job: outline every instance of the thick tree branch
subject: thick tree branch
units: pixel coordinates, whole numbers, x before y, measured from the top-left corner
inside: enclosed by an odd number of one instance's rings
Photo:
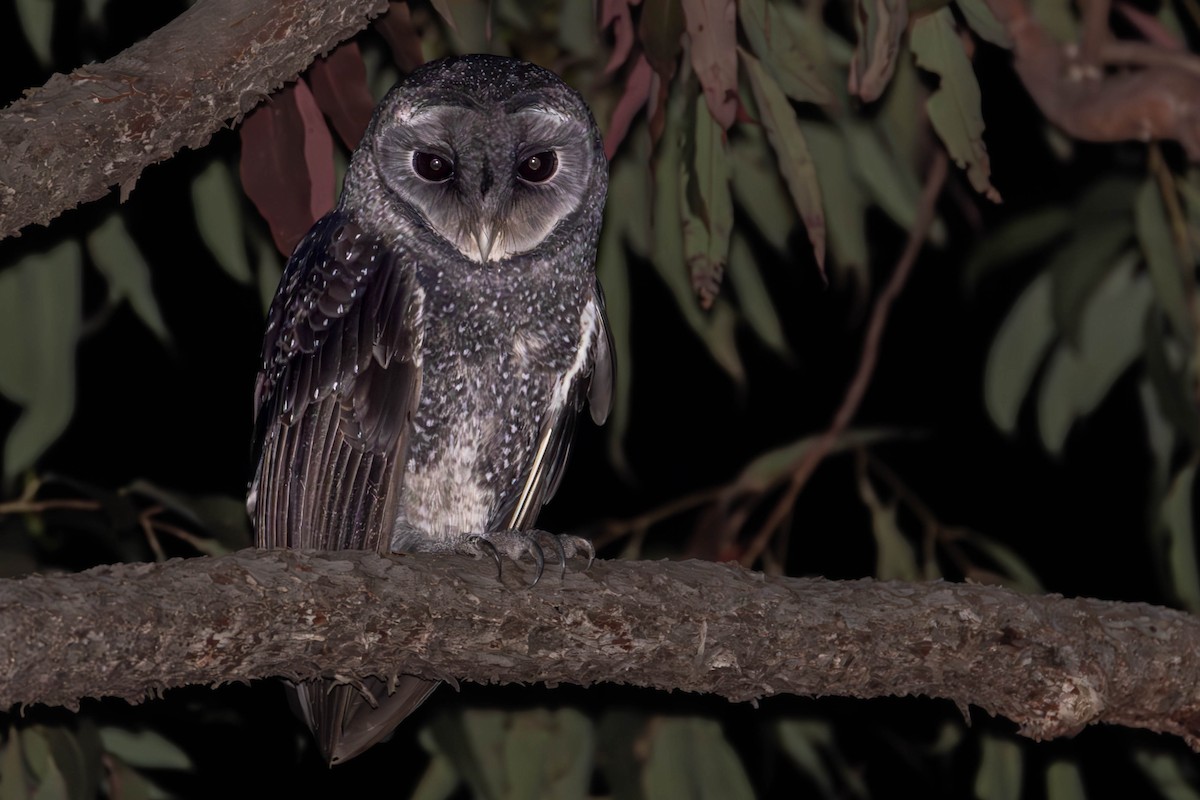
[[[277,88],[303,71],[316,58],[365,27],[369,19],[387,9],[387,0],[201,0],[173,22],[108,61],[79,68],[68,75],[57,74],[0,113],[0,232],[0,239],[15,234],[30,223],[46,224],[71,207],[103,197],[115,184],[125,197],[145,167],[167,159],[183,147],[200,148],[229,120],[237,120]]]
[[[620,683],[718,694],[738,702],[779,694],[854,696],[925,695],[975,705],[1018,722],[1023,733],[1038,739],[1073,734],[1092,722],[1104,722],[1173,733],[1200,747],[1200,619],[1151,605],[1022,595],[992,586],[771,578],[736,566],[699,562],[598,562],[589,572],[547,575],[535,589],[526,589],[529,573],[510,565],[499,582],[489,561],[423,555],[386,558],[367,553],[242,552],[226,557],[101,567],[80,574],[27,577],[0,583],[0,704],[74,705],[84,696],[116,696],[135,701],[173,686],[284,677],[392,675],[398,672],[479,682]]]

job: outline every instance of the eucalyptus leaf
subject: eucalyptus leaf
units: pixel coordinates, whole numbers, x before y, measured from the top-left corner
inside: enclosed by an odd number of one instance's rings
[[[735,199],[762,236],[782,255],[788,248],[788,238],[798,219],[764,135],[757,129],[749,129],[731,144],[732,172],[732,185]]]
[[[1178,342],[1166,336],[1163,330],[1163,320],[1157,315],[1152,315],[1147,318],[1145,360],[1147,376],[1153,391],[1156,409],[1170,424],[1172,428],[1191,443],[1193,447],[1200,447],[1200,415],[1192,398],[1187,358]]]
[[[829,722],[816,720],[808,721],[784,719],[778,722],[776,729],[781,749],[791,760],[798,770],[811,780],[823,797],[828,798],[837,797],[832,774],[826,764],[821,751],[831,747],[833,742],[833,730]]]
[[[1012,307],[998,330],[987,357],[984,379],[984,393],[985,405],[994,423],[1003,431],[1010,434],[1015,432],[1019,413],[1023,400],[1031,390],[1035,376],[1055,340],[1055,332],[1051,311],[1052,284],[1049,273],[1041,273],[1025,290]]]
[[[998,21],[984,0],[955,0],[969,27],[978,35],[985,40],[1002,48],[1011,49],[1013,45],[1013,40],[1006,27]]]
[[[1139,747],[1133,754],[1133,761],[1138,766],[1157,792],[1159,797],[1169,800],[1200,800],[1200,791],[1193,787],[1192,782],[1181,766],[1179,757],[1170,753],[1155,753]],[[1187,773],[1192,772],[1189,758]]]
[[[965,532],[966,541],[983,552],[997,567],[1006,578],[1005,586],[1026,593],[1043,593],[1044,589],[1036,575],[1023,558],[1009,546],[998,540],[980,533],[969,530]]]
[[[779,162],[779,167],[807,233],[819,268],[824,272],[826,225],[820,189],[814,165],[794,110],[778,85],[753,56],[743,50],[739,50],[745,64],[761,121]]]
[[[980,737],[981,757],[974,783],[974,796],[980,800],[1018,800],[1021,796],[1023,765],[1023,756],[1020,748],[1014,741],[987,734]]]
[[[829,244],[835,270],[851,278],[862,298],[870,285],[869,258],[866,228],[867,197],[853,174],[851,154],[846,142],[837,129],[830,124],[800,120],[800,126],[812,155],[827,221]]]
[[[732,195],[729,184],[730,169],[728,147],[723,131],[704,104],[696,103],[694,107],[694,125],[692,129],[692,156],[685,166],[686,186],[681,195],[681,216],[684,252],[692,285],[704,309],[710,307],[717,296],[728,259],[729,242],[733,223]]]
[[[676,64],[681,47],[681,37],[685,28],[685,23],[682,6],[680,0],[643,0],[642,9],[638,23],[638,33],[647,58],[654,69],[664,80],[669,80],[676,72]]]
[[[7,483],[35,462],[66,428],[74,412],[76,347],[82,324],[82,252],[77,240],[67,240],[46,251],[27,255],[11,268],[0,271],[0,393],[24,407],[4,446],[4,478]]]
[[[1113,270],[1094,293],[1082,317],[1078,348],[1060,344],[1051,357],[1038,394],[1038,426],[1044,447],[1052,454],[1060,454],[1070,428],[1077,419],[1094,411],[1123,372],[1138,359],[1144,347],[1143,336],[1145,316],[1152,300],[1152,288],[1144,275],[1135,274],[1136,261],[1132,258]]]
[[[150,268],[126,227],[120,213],[113,212],[95,229],[87,236],[86,243],[91,260],[108,281],[110,299],[115,302],[126,300],[142,322],[164,343],[169,343],[171,338],[153,292]]]
[[[728,271],[730,280],[737,295],[738,304],[743,316],[760,340],[782,358],[790,359],[792,355],[784,334],[780,319],[749,245],[743,236],[735,233],[731,242]]]
[[[894,71],[900,41],[908,26],[908,5],[906,0],[855,0],[854,20],[857,43],[850,65],[849,86],[851,94],[856,95],[866,102],[872,102],[882,96]]]
[[[1052,279],[1052,312],[1059,335],[1075,346],[1079,345],[1083,315],[1092,297],[1107,275],[1123,261],[1129,261],[1129,254],[1121,252],[1131,243],[1132,227],[1127,220],[1122,219],[1106,225],[1087,225],[1055,252],[1047,267]]]
[[[922,579],[921,572],[914,547],[903,534],[898,523],[896,502],[883,502],[871,486],[869,478],[863,473],[858,480],[859,496],[870,513],[876,548],[875,578],[879,580],[891,580],[914,581]]]
[[[629,428],[633,357],[631,345],[631,291],[628,271],[629,267],[619,230],[616,226],[606,226],[602,231],[598,250],[596,274],[605,296],[609,331],[612,337],[616,370],[613,407],[605,426],[605,433],[610,462],[623,474],[629,475],[629,467],[624,445],[625,438]]]
[[[52,41],[55,8],[55,0],[16,0],[15,4],[18,20],[27,43],[42,67],[49,67],[53,64]]]
[[[754,52],[788,97],[796,101],[827,105],[833,103],[833,96],[821,79],[818,69],[804,49],[803,40],[799,39],[771,0],[739,0],[738,13],[742,28]]]
[[[87,752],[74,732],[63,726],[38,725],[33,727],[41,736],[45,743],[50,761],[52,762],[65,790],[65,796],[74,800],[85,800],[96,797],[99,787],[99,777],[100,771],[99,752]],[[43,779],[42,788],[48,785]]]
[[[594,17],[594,6],[587,0],[569,0],[560,5],[558,17],[558,42],[566,52],[577,58],[589,58],[597,52],[600,44]]]
[[[454,795],[461,784],[459,777],[450,760],[440,753],[434,753],[431,758],[422,776],[413,790],[410,800],[447,800]]]
[[[966,263],[963,279],[968,292],[973,292],[977,290],[981,281],[1002,266],[1022,264],[1029,258],[1061,239],[1069,232],[1073,217],[1069,211],[1059,206],[1047,206],[1021,215],[995,228],[974,250]]]
[[[1052,762],[1046,770],[1046,800],[1087,800],[1087,795],[1078,765],[1073,762],[1059,759]]]
[[[1161,505],[1158,522],[1165,534],[1167,567],[1174,595],[1185,608],[1193,613],[1200,613],[1200,572],[1198,572],[1193,509],[1193,498],[1195,489],[1196,463],[1194,461],[1176,474]]]
[[[202,240],[225,272],[240,283],[249,284],[253,280],[245,246],[241,196],[229,169],[222,161],[214,159],[192,182],[191,192],[198,230]]]
[[[979,87],[971,64],[956,30],[953,14],[948,7],[920,18],[913,23],[910,46],[919,66],[940,76],[940,86],[929,98],[927,105],[931,123],[957,165],[967,170],[968,177],[973,187],[994,202],[1000,202],[1000,194],[990,182],[990,163],[983,137],[984,128]]]
[[[131,767],[137,768],[191,771],[194,767],[190,757],[178,746],[156,731],[146,729],[135,731],[113,726],[104,726],[99,729],[100,737],[106,751],[112,754]]]
[[[1138,191],[1134,207],[1137,236],[1146,259],[1148,269],[1158,303],[1166,315],[1176,335],[1188,342],[1194,337],[1193,323],[1188,306],[1188,289],[1196,286],[1184,287],[1184,266],[1175,246],[1168,221],[1166,208],[1156,181],[1147,177]]]
[[[795,466],[821,438],[822,434],[813,434],[767,451],[752,459],[742,470],[732,485],[742,492],[761,494],[771,489],[778,481],[791,474]],[[904,438],[913,434],[898,429],[878,428],[851,428],[840,435],[829,453],[834,454],[858,447],[867,447],[882,442]]]
[[[26,772],[22,750],[22,737],[20,727],[16,724],[9,724],[3,746],[0,750],[0,800],[27,800],[32,792]]]
[[[649,798],[686,797],[698,800],[753,800],[754,792],[740,760],[716,721],[697,717],[669,717],[657,719],[652,725],[648,743],[648,755],[642,777],[644,794]]]

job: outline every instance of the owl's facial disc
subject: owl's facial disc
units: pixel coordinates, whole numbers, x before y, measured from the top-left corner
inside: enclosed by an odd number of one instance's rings
[[[443,102],[399,111],[377,146],[375,157],[380,173],[394,197],[416,209],[427,225],[467,258],[481,264],[497,262],[537,248],[560,222],[580,208],[592,179],[591,132],[589,123],[538,104],[512,105]]]

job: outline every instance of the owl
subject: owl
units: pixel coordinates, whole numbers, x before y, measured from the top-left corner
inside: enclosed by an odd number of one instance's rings
[[[607,185],[607,164],[597,126],[581,96],[550,71],[508,58],[474,55],[431,62],[400,82],[382,101],[351,160],[337,208],[315,223],[291,256],[270,309],[256,387],[255,468],[247,501],[259,548],[362,549],[380,552],[483,552],[497,560],[533,555],[541,570],[544,543],[563,561],[590,546],[574,537],[555,537],[532,529],[538,512],[556,490],[568,453],[577,414],[587,400],[594,422],[602,423],[611,408],[614,364],[603,299],[593,271]],[[329,764],[343,763],[384,738],[431,693],[437,682],[402,675],[391,691],[381,679],[352,686],[321,679],[292,686],[294,701]]]

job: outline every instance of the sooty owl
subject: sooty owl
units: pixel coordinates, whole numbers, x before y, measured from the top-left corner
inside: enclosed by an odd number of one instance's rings
[[[462,551],[517,558],[531,552],[541,570],[544,542],[562,562],[591,544],[531,529],[541,507],[555,491],[566,460],[577,413],[587,398],[594,421],[602,423],[612,405],[613,352],[594,264],[607,183],[607,163],[595,123],[582,98],[551,72],[512,59],[475,55],[429,63],[398,84],[382,101],[352,159],[337,208],[316,223],[292,255],[269,313],[256,394],[256,466],[247,502],[261,548],[354,549],[389,551]],[[330,764],[345,761],[386,737],[438,684],[403,675],[393,686],[371,678],[363,686],[314,681],[294,686],[294,699]]]

